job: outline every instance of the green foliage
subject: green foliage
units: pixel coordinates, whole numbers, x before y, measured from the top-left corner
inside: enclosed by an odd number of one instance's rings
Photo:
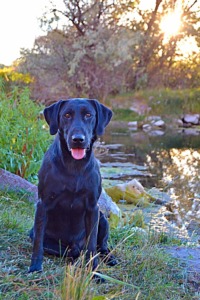
[[[34,180],[34,177],[37,173],[43,156],[49,142],[49,136],[47,131],[44,127],[44,122],[40,118],[40,114],[42,107],[35,104],[29,97],[29,89],[25,89],[20,92],[18,88],[14,88],[8,97],[3,92],[0,96],[0,129],[1,133],[0,146],[0,167],[27,179]]]

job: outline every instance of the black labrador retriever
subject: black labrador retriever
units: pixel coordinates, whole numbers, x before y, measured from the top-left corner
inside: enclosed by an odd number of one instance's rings
[[[96,100],[91,100],[80,98],[76,99],[62,100],[44,109],[44,115],[46,120],[49,125],[51,135],[57,134],[53,143],[46,153],[39,174],[38,195],[39,199],[37,203],[34,226],[31,231],[30,236],[33,242],[33,252],[29,272],[42,271],[43,251],[51,254],[70,257],[75,260],[79,255],[81,251],[86,250],[86,259],[88,260],[98,252],[103,256],[106,256],[106,261],[108,265],[116,265],[115,257],[110,253],[107,245],[109,230],[108,222],[104,215],[99,211],[98,202],[101,192],[101,179],[98,162],[95,158],[92,150],[93,144],[97,138],[97,135],[102,135],[112,116],[112,111],[108,108],[101,104]],[[93,270],[98,266],[98,259],[96,255],[93,261]]]

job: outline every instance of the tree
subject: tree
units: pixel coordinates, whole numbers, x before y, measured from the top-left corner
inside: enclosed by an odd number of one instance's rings
[[[64,12],[52,9],[53,16],[48,24],[52,29],[46,36],[40,37],[35,41],[34,48],[30,51],[23,51],[23,62],[21,66],[24,70],[31,72],[35,78],[34,87],[34,96],[41,99],[41,96],[47,102],[55,101],[51,95],[55,97],[86,96],[92,98],[97,98],[104,100],[108,94],[115,92],[119,92],[121,86],[126,86],[126,79],[128,75],[132,70],[132,58],[129,49],[133,42],[130,38],[125,29],[118,26],[112,22],[111,14],[114,10],[114,4],[109,1],[91,1],[89,5],[87,1],[64,1],[66,8]],[[55,20],[58,20],[58,14],[64,15],[68,20],[62,30],[52,28]]]
[[[181,58],[177,51],[178,46],[178,42],[187,36],[194,36],[198,41],[199,37],[199,28],[200,16],[197,9],[197,0],[185,1],[182,7],[182,26],[178,34],[171,36],[167,42],[164,41],[164,34],[160,29],[160,23],[163,17],[168,13],[173,11],[176,4],[179,0],[168,1],[164,0],[155,0],[155,6],[150,10],[142,10],[138,7],[136,8],[137,14],[141,18],[135,18],[130,26],[135,33],[136,34],[140,32],[138,46],[133,49],[135,58],[134,69],[133,88],[136,88],[139,84],[152,85],[162,85],[166,83],[164,79],[170,68],[176,64],[177,58],[179,55],[179,61]]]
[[[183,64],[177,63],[177,56],[181,60],[178,51],[178,43],[186,36],[193,35],[199,42],[199,16],[196,8],[197,0],[188,0],[182,8],[183,25],[178,34],[173,36],[166,42],[164,35],[160,28],[160,22],[164,15],[173,10],[178,0],[156,0],[153,8],[149,10],[140,9],[140,1],[110,0],[75,0],[69,1],[63,0],[64,7],[60,9],[53,4],[49,14],[43,15],[42,24],[48,28],[48,33],[44,36],[37,38],[32,51],[23,51],[23,58],[20,68],[31,73],[35,79],[33,87],[34,97],[47,102],[52,102],[59,98],[74,96],[97,98],[104,101],[108,95],[132,89],[158,85],[175,87],[180,86]],[[191,76],[187,76],[186,80],[182,81],[182,87],[191,84]],[[191,65],[191,59],[189,64],[184,64],[185,74]],[[169,80],[168,76],[170,72],[174,80]],[[125,16],[132,16],[126,23]],[[194,63],[198,61],[198,57],[192,60]],[[194,81],[193,86],[199,83]],[[176,78],[175,73],[180,77]]]

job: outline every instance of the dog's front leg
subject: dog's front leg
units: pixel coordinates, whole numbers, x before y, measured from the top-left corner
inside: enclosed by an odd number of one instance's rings
[[[96,207],[91,207],[87,209],[85,222],[86,224],[86,241],[87,243],[86,248],[87,250],[86,255],[86,259],[87,261],[93,256],[96,254],[97,242],[98,225],[99,221],[99,211],[98,206],[94,206]],[[93,270],[96,269],[96,268],[98,264],[98,258],[96,257],[94,258],[93,259]]]
[[[31,263],[30,267],[29,272],[33,272],[35,271],[39,272],[42,271],[43,251],[43,243],[44,233],[46,221],[46,211],[44,205],[40,199],[39,202],[38,201],[35,215],[34,227],[33,242],[33,251],[31,259]]]

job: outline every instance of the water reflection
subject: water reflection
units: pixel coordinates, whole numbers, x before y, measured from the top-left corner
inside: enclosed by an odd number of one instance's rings
[[[195,199],[200,195],[200,178],[199,174],[200,170],[200,151],[193,149],[174,149],[174,148],[167,151],[163,150],[162,149],[161,156],[163,159],[163,168],[162,187],[166,189],[169,194],[175,199],[174,204],[179,210],[180,214],[184,220],[189,214],[190,218],[198,218],[199,216],[198,206],[194,207],[194,203]],[[168,160],[170,163],[169,165]],[[164,158],[167,157],[167,159]]]
[[[118,144],[118,148],[110,150],[107,156],[102,159],[103,162],[107,161],[114,162],[129,162],[135,164],[146,166],[153,176],[151,177],[140,177],[138,178],[145,187],[150,188],[154,186],[165,191],[170,194],[173,199],[173,209],[178,211],[183,223],[188,223],[192,218],[200,222],[200,136],[195,136],[185,135],[184,132],[165,132],[165,134],[161,136],[152,136],[142,132],[130,132],[125,124],[120,124],[120,131],[116,124],[106,132],[106,135],[104,140],[106,144]]]

